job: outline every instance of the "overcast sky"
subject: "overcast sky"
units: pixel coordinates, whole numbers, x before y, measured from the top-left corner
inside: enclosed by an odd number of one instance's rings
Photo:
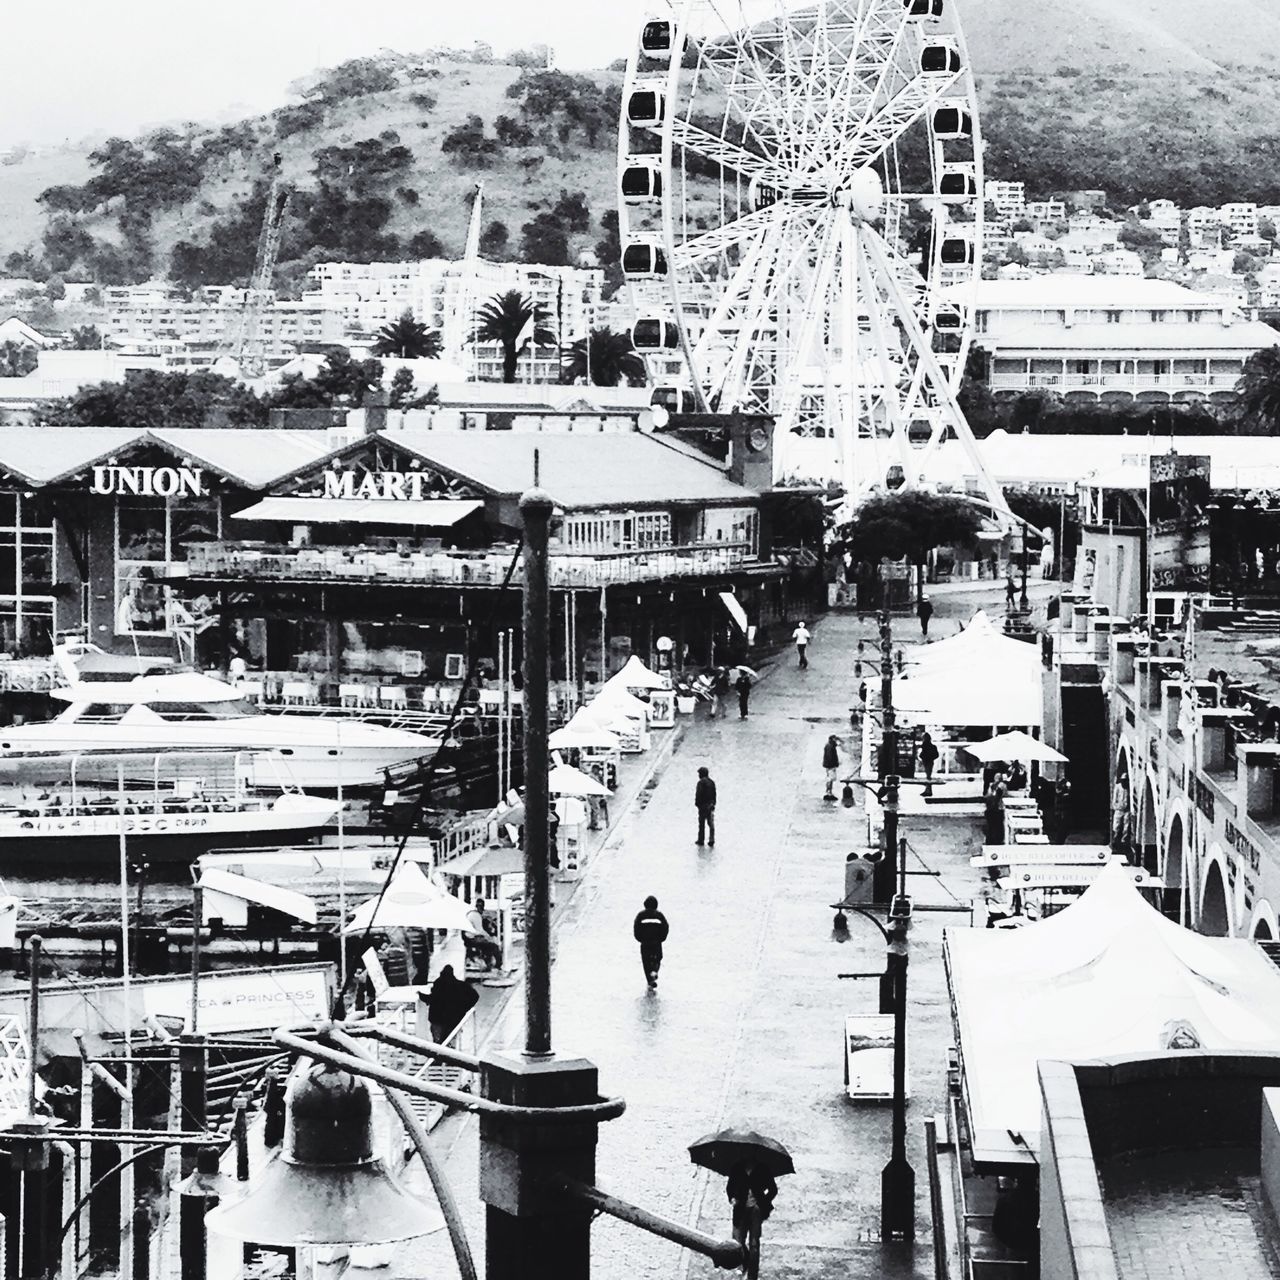
[[[554,46],[558,64],[568,69],[601,66],[623,55],[647,9],[644,0],[490,0],[466,4],[455,0],[417,0],[393,5],[353,4],[348,0],[167,0],[51,0],[27,6],[12,0],[4,5],[4,71],[0,78],[0,144],[58,142],[97,133],[131,134],[149,124],[174,120],[233,117],[286,102],[288,84],[314,69],[387,47],[406,52],[441,45],[471,47],[478,39],[490,42],[498,53],[540,42]]]

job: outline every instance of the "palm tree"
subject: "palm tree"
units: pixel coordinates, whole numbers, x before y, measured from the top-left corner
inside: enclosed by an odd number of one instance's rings
[[[495,342],[501,346],[503,355],[503,383],[515,383],[519,355],[531,340],[537,346],[555,345],[555,336],[541,323],[547,318],[544,309],[533,304],[519,290],[512,290],[495,296],[475,312],[476,326],[472,334],[472,342]]]
[[[636,352],[629,334],[603,327],[591,330],[589,338],[578,339],[569,346],[564,368],[565,381],[572,383],[581,379],[591,385],[616,386],[625,380],[628,385],[636,386],[643,385],[647,378],[647,370],[643,359]]]
[[[438,358],[442,349],[442,340],[438,332],[428,330],[426,326],[415,320],[407,309],[397,320],[386,325],[378,332],[371,351],[375,356],[407,359],[426,358]]]
[[[1268,433],[1280,433],[1280,346],[1273,346],[1256,352],[1245,361],[1241,375],[1234,388],[1235,401],[1233,407],[1235,415],[1246,424],[1261,428]]]

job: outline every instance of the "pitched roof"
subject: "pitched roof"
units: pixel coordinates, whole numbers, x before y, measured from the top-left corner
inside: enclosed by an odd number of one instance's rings
[[[565,509],[682,503],[754,503],[756,493],[729,480],[719,467],[677,443],[637,433],[585,434],[396,431],[379,437],[497,495],[518,495],[533,484],[535,449],[540,459],[540,484]]]
[[[141,432],[127,428],[91,427],[74,428],[64,427],[0,426],[0,468],[25,478],[35,484],[45,484],[75,473],[128,446]]]
[[[1280,344],[1280,333],[1263,322],[1241,320],[1228,325],[1215,322],[1080,324],[1069,326],[1028,325],[1014,329],[993,328],[983,341],[999,358],[1014,350],[1035,354],[1039,351],[1106,351],[1137,358],[1152,359],[1167,353],[1208,352],[1251,352]]]

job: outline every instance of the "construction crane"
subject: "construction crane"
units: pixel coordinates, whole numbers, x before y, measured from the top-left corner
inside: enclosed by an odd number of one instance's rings
[[[292,191],[282,180],[280,152],[273,155],[272,172],[253,270],[246,293],[233,355],[243,375],[247,377],[260,377],[265,371],[265,353],[260,333],[262,313],[272,296],[272,280],[281,245],[284,223]]]

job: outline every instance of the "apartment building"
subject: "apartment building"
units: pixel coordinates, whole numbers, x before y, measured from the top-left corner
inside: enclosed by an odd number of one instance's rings
[[[163,350],[190,354],[196,363],[211,363],[238,340],[243,320],[246,290],[229,286],[212,286],[198,289],[189,294],[164,282],[154,281],[139,285],[111,287],[103,290],[107,316],[105,328],[108,341],[121,348],[154,351]],[[287,360],[306,345],[341,341],[340,327],[319,307],[306,301],[283,301],[272,298],[264,305],[257,331],[267,360]]]
[[[519,360],[518,381],[557,382],[560,376],[560,347],[583,335],[590,324],[597,324],[604,278],[602,270],[529,264],[432,259],[407,263],[321,263],[310,272],[315,287],[304,295],[304,300],[336,318],[348,340],[370,340],[380,328],[407,311],[428,328],[440,332],[446,357],[481,381],[502,380],[502,353],[495,343],[470,343],[477,309],[499,294],[515,289],[540,308],[545,328],[555,335],[556,345],[526,349]]]
[[[1159,403],[1228,400],[1246,359],[1258,350],[1276,345],[1276,331],[1262,323],[1243,319],[1230,301],[1164,281],[1125,276],[1052,274],[1021,280],[1008,277],[979,283],[975,318],[976,340],[990,357],[991,387],[996,394],[1015,394],[1042,387],[1058,391],[1069,399]]]
[[[1023,215],[1027,220],[1038,223],[1064,221],[1067,216],[1067,207],[1064,201],[1056,199],[1034,201],[1027,201],[1024,206]]]
[[[1021,215],[1026,203],[1025,186],[1024,182],[994,181],[987,181],[983,187],[985,199],[993,205],[1005,217],[1017,218]]]
[[[1221,225],[1228,229],[1234,237],[1256,237],[1258,233],[1258,206],[1252,202],[1225,203],[1219,210]]]

